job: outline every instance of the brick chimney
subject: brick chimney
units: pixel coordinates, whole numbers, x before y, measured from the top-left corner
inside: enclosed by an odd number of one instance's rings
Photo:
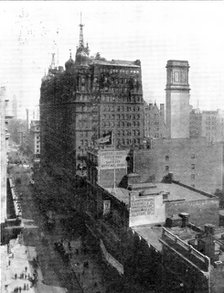
[[[203,253],[209,257],[210,257],[211,261],[213,262],[217,260],[215,256],[215,247],[214,236],[213,238],[215,231],[215,226],[211,224],[205,224],[204,227],[204,234],[202,239],[201,240],[203,244],[204,248],[204,252]]]
[[[204,227],[204,231],[207,236],[212,235],[214,235],[215,231],[215,226],[211,224],[205,224]]]
[[[182,222],[181,227],[184,228],[188,226],[189,221],[189,217],[190,217],[189,213],[187,213],[183,212],[179,214],[179,216],[182,220]]]

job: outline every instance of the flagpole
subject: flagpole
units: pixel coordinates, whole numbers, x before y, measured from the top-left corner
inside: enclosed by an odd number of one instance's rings
[[[113,155],[114,159],[114,184],[113,188],[114,190],[114,194],[116,191],[116,176],[115,161],[115,155],[116,149],[115,136],[115,132],[114,134],[114,139],[113,137],[114,141],[114,157]]]
[[[113,130],[114,134],[113,136],[114,144],[114,183],[113,190],[114,188],[114,193],[116,193],[116,173],[115,164],[115,160],[116,144],[116,113],[114,116],[114,124],[115,122],[114,127],[114,132]],[[116,112],[115,109],[115,97],[113,97],[114,105],[114,112]]]

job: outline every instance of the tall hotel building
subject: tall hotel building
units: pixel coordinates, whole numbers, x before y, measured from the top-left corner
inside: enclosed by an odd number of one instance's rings
[[[144,137],[144,119],[141,70],[141,64],[139,60],[133,61],[114,60],[108,61],[97,53],[95,57],[90,57],[88,45],[84,46],[83,31],[83,25],[80,23],[80,28],[79,45],[76,52],[75,62],[70,53],[70,58],[65,64],[65,70],[61,67],[55,68],[54,55],[52,57],[52,62],[47,75],[42,79],[40,103],[40,118],[42,162],[45,166],[49,166],[57,164],[65,168],[72,167],[73,173],[81,163],[88,148],[92,143],[96,139],[111,131],[116,138],[115,143],[117,148],[128,148],[141,145]]]

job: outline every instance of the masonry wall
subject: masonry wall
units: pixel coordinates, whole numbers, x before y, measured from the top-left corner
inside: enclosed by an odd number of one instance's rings
[[[214,193],[217,188],[222,190],[223,178],[223,144],[220,143],[212,144],[206,142],[205,138],[200,138],[196,139],[162,139],[154,140],[152,149],[148,150],[138,150],[134,151],[133,159],[134,161],[134,172],[138,173],[141,177],[141,182],[150,182],[154,174],[155,182],[161,182],[164,176],[171,172],[172,172],[175,180],[185,184],[210,193]]]
[[[4,94],[5,90],[2,86],[0,89],[0,184],[1,204],[1,214],[0,223],[4,223],[4,222],[6,218],[6,164],[7,166],[6,157],[6,146],[5,127],[5,96]]]
[[[108,187],[113,187],[114,185],[114,170],[112,169],[106,170],[102,169],[104,170],[100,170],[98,174],[98,183],[103,186],[107,188]],[[116,185],[117,187],[120,183],[122,179],[127,173],[126,167],[122,169],[115,169],[115,177]]]
[[[167,98],[166,96],[167,105],[170,105],[170,108],[167,109],[167,117],[169,114],[170,118],[170,119],[167,120],[168,125],[167,125],[169,136],[169,137],[174,138],[185,138],[189,137],[189,115],[190,111],[189,102],[189,93],[184,91],[171,91],[167,90]]]

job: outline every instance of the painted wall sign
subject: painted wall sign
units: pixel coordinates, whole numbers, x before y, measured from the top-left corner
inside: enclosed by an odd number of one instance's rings
[[[155,207],[154,200],[153,198],[149,198],[145,197],[147,198],[139,198],[132,201],[131,210],[131,216],[134,217],[144,215],[150,215],[155,213]]]
[[[118,261],[107,251],[105,246],[102,240],[100,240],[100,246],[103,254],[108,263],[113,266],[113,267],[117,269],[117,270],[120,274],[124,274],[124,269],[122,264]]]
[[[104,200],[103,203],[103,215],[109,214],[110,212],[110,208],[111,204],[110,200]]]
[[[99,167],[102,169],[112,169],[127,168],[127,163],[126,159],[127,155],[127,151],[115,151],[111,150],[113,151],[101,151],[99,154]]]

